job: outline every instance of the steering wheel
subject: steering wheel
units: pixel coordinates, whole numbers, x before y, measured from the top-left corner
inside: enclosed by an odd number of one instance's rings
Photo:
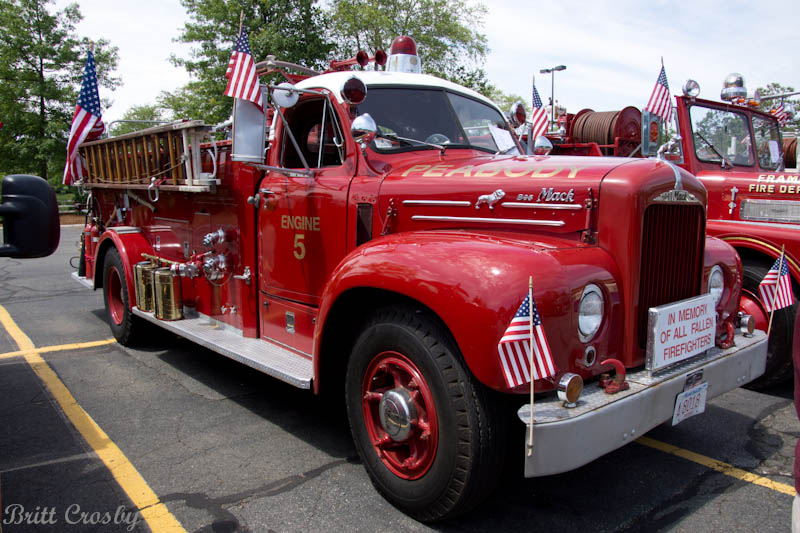
[[[441,145],[450,143],[450,139],[446,135],[439,133],[434,133],[427,137],[425,140],[426,143],[437,144]]]

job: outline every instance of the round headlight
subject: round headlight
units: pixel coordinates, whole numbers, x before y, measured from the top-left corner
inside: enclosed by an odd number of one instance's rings
[[[604,300],[602,291],[597,285],[589,284],[584,289],[579,305],[578,328],[581,341],[586,342],[592,339],[599,329],[603,319],[604,311]]]
[[[711,271],[708,280],[708,292],[714,297],[715,306],[720,304],[724,287],[724,278],[722,269],[719,265],[715,265]]]
[[[683,94],[688,97],[693,98],[697,97],[700,92],[700,87],[698,82],[692,79],[688,79],[683,86]]]

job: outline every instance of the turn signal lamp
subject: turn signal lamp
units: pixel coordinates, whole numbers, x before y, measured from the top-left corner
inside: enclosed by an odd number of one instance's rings
[[[564,407],[571,408],[576,407],[581,394],[583,390],[583,379],[577,374],[566,372],[559,379],[557,387],[557,394],[560,401],[564,402]]]
[[[358,105],[365,100],[367,93],[367,88],[363,81],[357,77],[354,76],[345,81],[341,90],[341,95],[345,102],[352,105]]]
[[[732,102],[739,100],[743,100],[748,95],[745,86],[744,77],[738,73],[730,73],[725,79],[723,83],[723,88],[721,92],[721,100]]]
[[[700,91],[700,87],[698,82],[689,78],[683,85],[683,94],[690,98],[695,98],[699,95]]]
[[[387,71],[413,73],[421,73],[421,62],[417,54],[417,49],[415,41],[410,36],[400,36],[395,38],[391,46],[387,66]]]
[[[525,108],[523,103],[518,101],[512,104],[510,112],[511,123],[513,127],[517,127],[525,123],[526,119],[526,113]]]

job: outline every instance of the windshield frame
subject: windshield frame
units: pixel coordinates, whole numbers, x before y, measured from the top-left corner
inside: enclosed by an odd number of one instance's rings
[[[728,163],[734,167],[738,167],[751,169],[756,167],[758,161],[754,150],[753,141],[753,132],[751,118],[747,111],[730,106],[709,105],[705,103],[696,102],[692,103],[687,106],[688,117],[694,156],[699,162],[708,164],[721,165]],[[701,108],[708,111],[719,113],[723,112],[739,116],[744,120],[747,132],[747,139],[749,140],[748,151],[750,162],[746,163],[738,162],[725,153],[726,146],[713,146],[720,151],[721,160],[715,156],[714,158],[707,158],[700,155],[699,148],[707,143],[698,137],[698,133],[695,130],[695,122],[692,114],[693,108]],[[708,146],[713,151],[712,147]]]
[[[524,153],[514,132],[508,123],[503,113],[495,105],[469,94],[453,90],[449,88],[430,84],[408,84],[398,83],[394,84],[368,84],[367,102],[371,92],[383,89],[396,89],[417,90],[436,91],[441,93],[447,103],[447,107],[463,139],[470,139],[448,95],[452,94],[475,102],[497,112],[505,127],[505,131],[510,133],[515,147],[520,153]],[[378,136],[368,145],[370,149],[379,154],[388,155],[423,150],[437,150],[439,147],[422,144],[405,145],[389,148],[379,148],[375,142],[380,136],[380,131]],[[462,149],[477,150],[485,153],[496,154],[498,150],[468,143],[449,143],[441,145],[446,149]],[[425,139],[416,139],[422,143]],[[356,113],[357,116],[365,113]]]

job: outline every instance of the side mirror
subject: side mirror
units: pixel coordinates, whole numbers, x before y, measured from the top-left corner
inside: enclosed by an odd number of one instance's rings
[[[360,115],[353,120],[351,127],[351,134],[356,142],[362,145],[362,148],[373,141],[377,135],[377,126],[373,118],[367,113]]]
[[[541,135],[536,138],[534,145],[533,152],[534,155],[548,155],[552,151],[553,147],[552,143],[545,136]]]
[[[3,219],[3,228],[4,244],[0,248],[0,257],[29,258],[43,257],[52,254],[58,246],[60,237],[60,226],[57,203],[55,194],[46,181],[39,177],[28,175],[7,175],[2,182],[2,201],[0,205],[0,215]]]

